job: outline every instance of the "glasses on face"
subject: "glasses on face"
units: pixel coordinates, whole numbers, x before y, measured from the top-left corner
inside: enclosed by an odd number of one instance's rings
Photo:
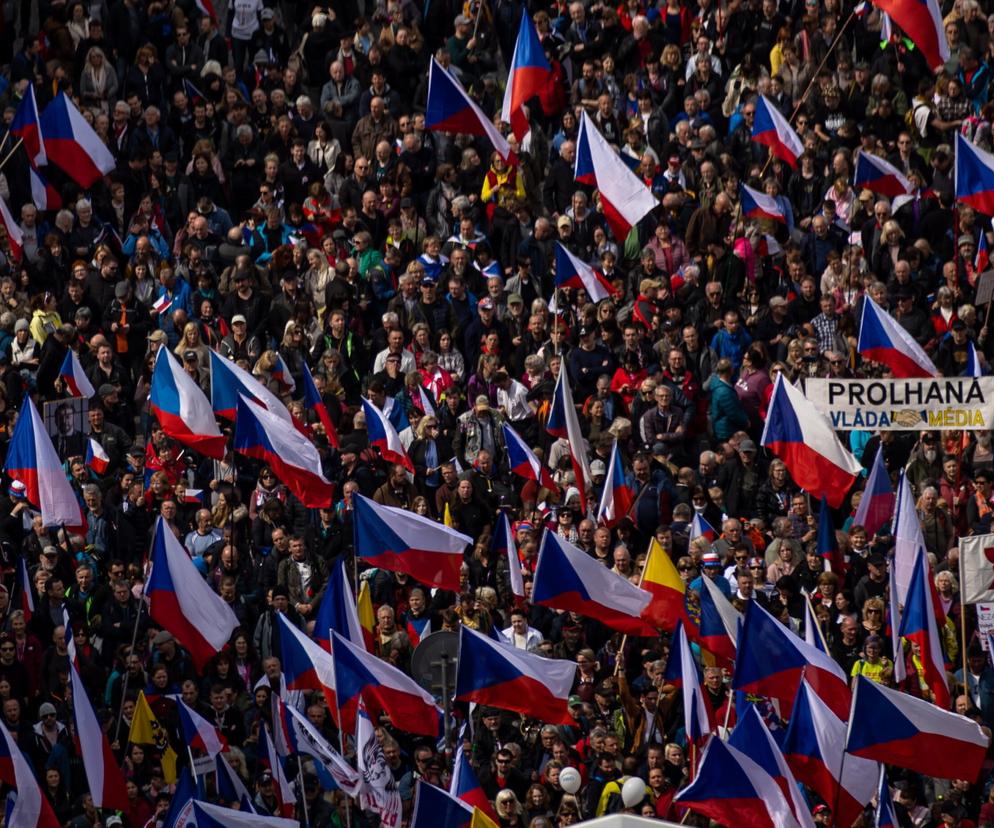
[[[807,347],[807,345],[804,349],[805,354],[806,353],[817,353],[817,347]]]
[[[800,119],[800,117],[797,121],[797,125],[800,126],[806,126],[808,122],[807,119]]]

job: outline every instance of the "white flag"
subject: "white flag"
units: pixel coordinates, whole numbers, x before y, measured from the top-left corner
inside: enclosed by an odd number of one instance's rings
[[[960,593],[964,603],[990,602],[994,600],[994,533],[961,538],[959,542],[960,560]]]
[[[357,716],[356,733],[357,768],[362,778],[359,794],[359,803],[362,810],[370,810],[379,815],[384,828],[400,828],[403,805],[399,791],[391,769],[385,759],[382,748],[376,737],[375,730],[361,701]]]

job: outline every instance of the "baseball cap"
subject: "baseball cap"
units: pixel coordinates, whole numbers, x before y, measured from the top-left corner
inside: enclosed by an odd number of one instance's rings
[[[237,323],[247,324],[247,320],[245,316],[241,314],[237,314],[232,317],[232,324],[239,324]]]
[[[475,399],[475,407],[480,408],[490,408],[490,403],[489,398],[485,395],[480,394]]]
[[[606,475],[606,467],[604,462],[600,460],[595,460],[590,463],[590,469],[591,475]]]
[[[174,640],[173,634],[165,630],[162,630],[155,635],[152,642],[153,646],[159,646]]]
[[[493,310],[494,306],[492,301],[489,297],[485,297],[478,301],[478,308],[484,310]]]
[[[123,280],[116,283],[115,288],[115,297],[120,300],[125,298],[129,292],[130,284],[126,281]]]
[[[273,9],[269,8],[264,8],[260,14],[261,20],[269,20],[274,19],[275,15]]]
[[[165,332],[161,330],[156,330],[149,334],[148,339],[149,341],[160,342],[165,342],[167,339]]]
[[[572,226],[572,220],[568,216],[562,215],[557,221],[557,227],[568,227]]]
[[[22,498],[26,497],[26,486],[21,480],[14,480],[11,484],[8,491],[11,497],[16,498]]]
[[[108,383],[104,383],[99,386],[98,391],[98,396],[109,396],[113,394],[118,392],[118,388],[113,385]]]
[[[508,305],[519,304],[523,304],[523,298],[520,294],[516,293],[511,293],[508,297],[507,301]]]
[[[198,357],[197,352],[193,350],[188,350],[184,352],[183,357],[184,361],[189,362],[193,362],[197,361]]]
[[[706,567],[716,567],[721,565],[720,559],[717,553],[713,551],[708,551],[702,555],[702,564]]]
[[[746,438],[747,439],[742,440],[739,446],[739,452],[756,452],[757,450],[756,444],[750,439]]]
[[[578,695],[571,695],[568,699],[568,707],[572,707],[584,704],[582,698]]]

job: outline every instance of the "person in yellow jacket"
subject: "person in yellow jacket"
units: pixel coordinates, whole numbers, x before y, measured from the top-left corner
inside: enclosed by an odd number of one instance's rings
[[[526,196],[523,177],[515,167],[507,165],[498,153],[494,151],[491,157],[491,165],[485,176],[481,192],[481,199],[487,206],[488,215],[492,215],[494,207],[500,207],[510,210],[515,202],[523,201]]]
[[[33,313],[29,328],[32,337],[41,347],[49,334],[62,325],[62,321],[57,310],[57,299],[53,293],[46,291],[43,295],[34,297],[31,304]]]

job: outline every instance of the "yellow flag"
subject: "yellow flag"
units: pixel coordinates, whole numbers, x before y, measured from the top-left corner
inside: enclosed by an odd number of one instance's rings
[[[444,507],[443,520],[443,524],[448,527],[452,528],[454,525],[449,504],[447,502]]]
[[[362,580],[359,589],[357,600],[357,612],[360,624],[367,639],[366,644],[368,648],[371,645],[373,640],[376,623],[368,580]]]
[[[176,769],[177,756],[169,743],[168,737],[153,713],[142,691],[140,691],[136,704],[129,734],[129,742],[144,745],[153,745],[160,753],[165,782],[172,784],[178,780]]]
[[[498,828],[497,824],[483,811],[478,807],[474,806],[470,826],[470,828]]]

